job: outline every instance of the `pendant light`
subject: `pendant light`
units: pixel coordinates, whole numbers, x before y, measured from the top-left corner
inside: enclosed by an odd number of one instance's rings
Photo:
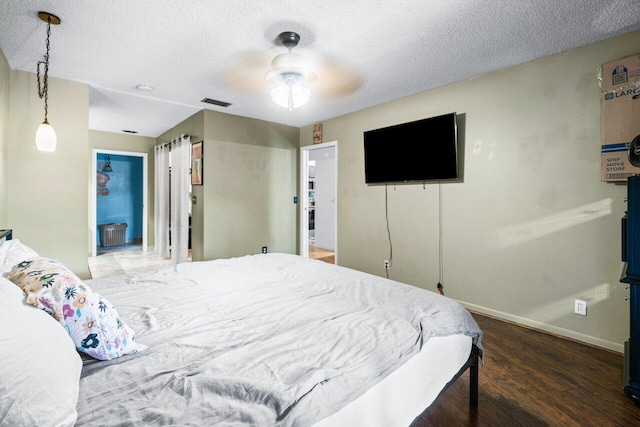
[[[36,135],[36,145],[39,151],[55,151],[57,143],[57,137],[54,129],[49,123],[47,118],[48,108],[48,76],[50,45],[50,30],[51,24],[56,25],[60,24],[60,18],[47,12],[39,12],[38,15],[41,20],[47,23],[46,53],[43,60],[37,62],[37,72],[38,94],[41,99],[44,98],[45,115],[43,123],[39,126]],[[44,65],[44,76],[41,83],[40,74],[41,65]]]

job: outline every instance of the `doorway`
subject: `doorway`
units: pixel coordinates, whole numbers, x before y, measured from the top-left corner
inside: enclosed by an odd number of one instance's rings
[[[301,150],[301,210],[300,251],[302,256],[309,258],[314,258],[333,263],[337,263],[337,153],[338,145],[337,141],[305,146]]]
[[[96,257],[98,253],[100,226],[105,222],[113,223],[108,231],[113,231],[116,240],[112,241],[113,246],[109,248],[110,252],[125,248],[119,245],[123,237],[120,233],[124,232],[124,242],[131,241],[134,235],[140,245],[143,252],[147,252],[148,240],[148,232],[147,228],[148,218],[148,166],[147,153],[94,149],[92,159],[92,183],[91,248],[91,256]],[[123,198],[118,195],[118,191],[123,186],[135,186],[136,190],[127,192],[123,199],[128,199],[128,204],[135,205],[135,209],[123,208],[132,212],[122,213],[127,219],[123,220],[111,214],[106,214],[100,217],[98,198],[102,198],[101,202],[110,196],[114,204],[122,203]],[[124,172],[125,167],[128,171],[125,175],[115,175]],[[118,167],[122,168],[118,173]]]

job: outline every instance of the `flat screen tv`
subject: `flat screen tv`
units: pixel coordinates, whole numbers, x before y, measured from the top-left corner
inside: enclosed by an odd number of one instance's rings
[[[456,112],[364,132],[365,180],[366,184],[387,183],[416,182],[450,180],[458,180],[457,129]]]

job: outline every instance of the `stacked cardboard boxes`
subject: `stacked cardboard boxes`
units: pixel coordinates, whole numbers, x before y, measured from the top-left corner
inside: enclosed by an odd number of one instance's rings
[[[602,65],[601,122],[602,129],[601,180],[607,182],[626,181],[628,176],[640,174],[640,167],[633,166],[629,160],[629,145],[633,139],[640,135],[640,54],[614,61]],[[640,160],[640,151],[637,156]]]

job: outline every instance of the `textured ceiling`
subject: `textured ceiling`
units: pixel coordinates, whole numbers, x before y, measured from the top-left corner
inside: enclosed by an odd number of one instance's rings
[[[60,16],[62,25],[52,26],[50,76],[90,84],[90,129],[117,132],[132,130],[154,138],[203,108],[300,127],[445,85],[635,30],[640,29],[640,0],[335,0],[313,1],[112,0],[108,1],[0,0],[0,46],[11,68],[32,72],[45,52],[46,25],[36,15],[43,10]],[[309,103],[291,112],[272,103],[265,77],[274,56],[287,51],[275,41],[280,31],[297,31],[302,38],[294,52],[305,56],[317,74]],[[233,103],[224,109],[200,102],[206,97]],[[135,89],[138,84],[150,85],[154,91],[145,92]],[[55,98],[49,98],[50,108],[55,109]]]

